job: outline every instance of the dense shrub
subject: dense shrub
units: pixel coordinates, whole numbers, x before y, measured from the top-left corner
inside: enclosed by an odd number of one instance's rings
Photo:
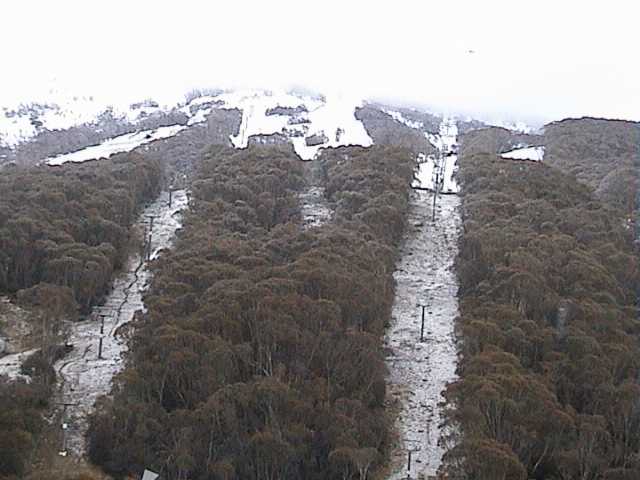
[[[458,265],[461,316],[458,326],[463,341],[459,380],[447,387],[448,420],[456,426],[457,446],[445,458],[451,478],[496,479],[568,479],[635,478],[639,476],[640,420],[640,388],[637,383],[640,365],[640,351],[637,340],[640,329],[637,313],[638,261],[632,246],[632,234],[625,219],[626,214],[597,200],[590,189],[558,171],[543,164],[499,160],[490,154],[462,157],[463,209],[464,232],[460,242]]]
[[[161,187],[162,173],[160,164],[131,153],[115,159],[76,165],[70,164],[59,167],[5,170],[0,178],[0,292],[11,293],[45,282],[70,288],[76,301],[85,312],[108,291],[114,271],[118,269],[127,255],[130,237],[128,228],[134,220],[140,205],[154,198]]]
[[[89,452],[92,460],[117,476],[151,466],[168,478],[311,479],[352,478],[381,462],[388,440],[388,425],[383,406],[385,373],[380,341],[393,301],[393,270],[396,243],[404,226],[412,160],[407,151],[388,148],[344,148],[324,154],[328,200],[337,208],[334,223],[304,231],[301,227],[298,194],[304,187],[302,166],[290,149],[255,146],[241,152],[214,146],[203,161],[193,183],[193,202],[175,249],[154,264],[154,278],[145,302],[148,308],[133,338],[130,362],[109,399],[105,399],[90,425]],[[353,195],[365,195],[361,202],[349,203],[344,200]],[[390,221],[398,231],[390,233],[381,225]]]

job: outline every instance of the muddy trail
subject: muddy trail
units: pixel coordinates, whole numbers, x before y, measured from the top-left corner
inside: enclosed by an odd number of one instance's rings
[[[186,191],[173,191],[171,207],[169,204],[169,194],[164,192],[141,212],[137,223],[142,231],[146,228],[148,240],[151,221],[153,216],[153,226],[150,233],[151,243],[147,254],[132,254],[123,271],[114,282],[113,288],[103,305],[94,308],[86,320],[79,322],[69,322],[66,326],[69,332],[67,343],[74,346],[70,353],[54,365],[58,377],[59,387],[54,397],[57,414],[61,414],[64,440],[60,450],[62,455],[70,454],[76,456],[83,456],[87,426],[87,416],[92,412],[96,398],[110,393],[113,377],[123,369],[127,347],[127,324],[133,320],[135,312],[144,309],[142,297],[150,278],[147,261],[156,257],[162,249],[170,247],[176,231],[181,225],[181,212],[187,205]]]
[[[307,229],[320,226],[332,220],[333,216],[333,212],[325,196],[325,189],[322,174],[322,166],[318,160],[304,161],[304,173],[307,186],[305,190],[299,194],[299,198],[303,228]]]

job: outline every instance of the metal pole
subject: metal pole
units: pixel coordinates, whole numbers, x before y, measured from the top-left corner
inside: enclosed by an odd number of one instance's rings
[[[424,336],[425,316],[425,308],[426,308],[423,304],[422,309],[422,316],[421,325],[420,342],[423,342],[424,340]]]
[[[101,336],[99,339],[99,348],[98,359],[103,359],[102,355],[103,339]]]
[[[412,450],[409,450],[408,453],[408,457],[407,472],[410,472],[411,468]]]
[[[148,238],[147,249],[147,260],[150,260],[151,258],[151,248],[152,238],[152,234],[150,233]]]
[[[169,190],[169,203],[168,205],[170,209],[172,206],[172,194],[173,190],[171,187]]]
[[[436,202],[438,193],[439,183],[440,182],[439,177],[439,173],[436,173],[436,177],[434,187],[433,205],[432,214],[432,222],[435,222],[436,206]]]

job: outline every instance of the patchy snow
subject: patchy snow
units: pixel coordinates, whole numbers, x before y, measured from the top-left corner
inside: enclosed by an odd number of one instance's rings
[[[190,126],[195,124],[202,123],[206,121],[208,116],[211,112],[213,108],[202,108],[204,109],[199,109],[188,121],[187,125]]]
[[[292,141],[297,154],[304,160],[313,159],[322,148],[354,145],[367,147],[374,144],[360,120],[355,118],[355,110],[362,105],[361,101],[347,99],[340,96],[328,97],[324,103],[314,109],[309,107],[308,117],[309,125],[307,133],[307,137],[315,135],[325,136],[326,140],[321,144],[309,146],[302,137],[294,137]]]
[[[304,227],[308,228],[320,226],[329,221],[332,217],[332,211],[328,206],[325,196],[325,189],[319,186],[312,186],[304,192],[300,194],[301,213]]]
[[[215,103],[215,108],[238,109],[242,112],[242,120],[238,133],[229,139],[236,148],[247,148],[251,136],[281,134],[290,139],[297,154],[304,160],[313,159],[322,148],[350,145],[369,146],[373,143],[362,124],[355,116],[355,111],[363,102],[336,95],[320,99],[315,97],[282,92],[255,90],[239,90],[206,97],[206,103]],[[289,114],[266,114],[277,107],[288,108],[296,111]],[[318,142],[307,142],[309,137],[317,138]]]
[[[162,127],[155,129],[131,133],[108,139],[101,144],[85,148],[72,153],[64,154],[49,158],[44,160],[44,163],[52,166],[59,165],[69,162],[74,162],[78,163],[94,159],[107,158],[118,153],[128,152],[140,146],[153,141],[170,137],[185,129],[187,127],[180,125]]]
[[[432,207],[432,194],[424,191],[414,191],[411,201],[410,225],[395,274],[396,294],[392,312],[392,324],[387,332],[385,343],[388,349],[389,387],[388,399],[399,404],[399,415],[396,421],[400,441],[392,452],[390,480],[407,479],[407,451],[412,450],[411,478],[421,478],[420,475],[435,475],[445,450],[439,441],[444,432],[440,424],[442,420],[441,395],[447,384],[455,379],[457,356],[454,333],[454,320],[458,314],[457,290],[458,286],[453,266],[457,251],[457,239],[460,231],[459,198],[454,195],[440,197],[437,202],[435,223],[431,223]],[[420,342],[422,305],[425,306],[424,342]]]
[[[538,133],[538,128],[529,125],[521,121],[500,121],[489,122],[489,124],[507,129],[518,133],[533,134]]]
[[[152,117],[167,114],[176,109],[191,117],[198,114],[200,104],[205,104],[209,99],[204,96],[191,103],[192,108],[181,107],[178,97],[172,96],[165,98],[165,102],[159,103],[153,99],[136,101],[125,93],[117,98],[103,98],[91,96],[79,96],[72,92],[53,88],[45,92],[41,92],[30,99],[17,99],[13,103],[0,105],[0,146],[12,148],[31,139],[40,132],[65,130],[75,126],[85,125],[94,125],[105,115],[123,124],[136,126],[141,122]]]
[[[443,118],[438,134],[432,137],[439,150],[438,156],[419,155],[417,171],[412,186],[417,189],[412,195],[409,216],[410,226],[401,249],[401,256],[395,273],[396,289],[392,313],[392,323],[386,334],[385,343],[388,353],[387,361],[389,372],[389,399],[399,407],[399,416],[396,421],[400,441],[392,452],[390,479],[420,478],[436,474],[445,450],[439,439],[445,435],[442,425],[442,393],[448,383],[454,380],[457,360],[453,321],[458,316],[457,277],[453,269],[461,223],[459,209],[460,199],[455,195],[436,197],[434,216],[434,196],[438,193],[457,193],[459,189],[454,177],[457,166],[457,125],[453,118]],[[424,337],[421,342],[422,317],[423,307],[425,316]],[[412,458],[411,471],[407,472],[409,450]]]
[[[362,123],[355,116],[355,110],[363,104],[361,100],[338,95],[322,97],[274,91],[256,90],[237,90],[194,98],[186,105],[161,106],[151,100],[125,106],[112,107],[93,100],[93,98],[77,99],[60,104],[28,105],[0,111],[0,145],[13,147],[45,130],[59,130],[82,124],[92,124],[102,114],[108,111],[114,118],[133,125],[152,115],[169,111],[174,107],[188,117],[187,126],[176,125],[122,135],[78,151],[48,158],[44,162],[50,165],[58,165],[68,162],[81,162],[128,151],[150,141],[171,136],[184,128],[204,122],[214,109],[239,109],[242,113],[242,121],[238,133],[229,137],[235,148],[246,148],[252,136],[279,134],[290,140],[301,159],[308,160],[315,158],[321,149],[348,145],[369,146],[373,143]],[[411,123],[395,111],[395,118]],[[279,107],[285,110],[277,114],[270,111]]]
[[[35,353],[39,349],[32,349],[26,351],[7,355],[0,358],[0,376],[7,375],[11,380],[20,379],[24,379],[28,384],[31,380],[30,376],[23,375],[19,372],[24,361],[30,356]]]
[[[536,146],[532,147],[518,148],[505,153],[501,154],[501,157],[505,159],[518,160],[527,160],[540,162],[544,160],[545,148],[544,146]]]
[[[307,184],[307,188],[299,194],[300,211],[302,219],[303,229],[307,229],[320,226],[328,222],[333,218],[334,212],[326,197],[321,165],[317,162],[306,162],[303,167]]]
[[[67,404],[62,421],[69,426],[65,431],[65,444],[63,451],[67,450],[76,455],[82,455],[84,451],[84,437],[87,427],[87,416],[92,412],[96,399],[110,393],[113,377],[123,369],[127,349],[126,326],[133,318],[136,311],[144,309],[142,296],[150,278],[150,273],[141,255],[133,255],[128,261],[125,272],[115,280],[112,291],[102,306],[95,308],[87,320],[67,324],[70,331],[68,342],[74,349],[64,358],[56,363],[54,367],[59,377],[60,384],[55,400],[57,404]],[[168,207],[168,193],[164,193],[143,211],[137,223],[143,228],[148,222],[147,216],[155,216],[152,233],[151,258],[155,258],[162,249],[170,247],[176,230],[181,226],[181,212],[187,205],[186,191],[174,191],[172,207]],[[100,337],[102,340],[102,357],[98,355]],[[100,314],[105,315],[103,329]]]
[[[242,111],[242,119],[238,134],[231,137],[232,144],[237,148],[247,148],[250,137],[256,135],[269,135],[283,132],[289,123],[290,117],[285,115],[267,115],[267,110],[278,107],[284,107],[295,108],[305,104],[304,98],[285,93],[277,93],[251,90],[247,91],[240,90],[221,94],[215,99],[222,102],[222,108],[236,108]],[[313,99],[305,99],[309,102],[313,102]]]
[[[391,116],[394,120],[407,126],[414,129],[421,130],[424,128],[424,124],[422,122],[409,120],[403,116],[401,112],[391,110],[387,109],[382,109],[383,112]]]
[[[457,170],[457,140],[458,130],[455,120],[451,118],[443,118],[438,135],[426,134],[428,139],[440,152],[436,155],[425,156],[423,153],[418,155],[415,177],[412,183],[412,187],[418,189],[424,189],[434,191],[438,186],[438,191],[442,193],[457,193],[459,188],[455,179],[455,174]]]

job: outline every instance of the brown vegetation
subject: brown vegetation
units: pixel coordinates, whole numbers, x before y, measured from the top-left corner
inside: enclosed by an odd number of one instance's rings
[[[297,194],[304,186],[301,165],[289,147],[252,147],[241,151],[212,146],[193,181],[193,202],[175,249],[154,264],[154,278],[146,300],[148,311],[136,329],[129,363],[110,399],[106,399],[93,419],[89,434],[90,458],[116,476],[139,471],[145,466],[157,470],[167,479],[288,479],[364,478],[382,460],[388,439],[388,425],[383,406],[385,392],[381,337],[391,309],[396,244],[402,234],[413,161],[408,151],[390,148],[343,148],[324,152],[324,167],[328,199],[336,208],[335,222],[319,229],[301,230]]]
[[[110,288],[113,275],[127,255],[130,241],[129,227],[135,218],[138,207],[155,196],[161,187],[162,172],[158,162],[144,161],[134,153],[111,160],[52,168],[48,167],[25,170],[5,170],[0,178],[0,293],[15,295],[20,304],[30,309],[37,324],[32,328],[40,337],[37,346],[41,349],[23,364],[23,372],[32,378],[29,385],[22,380],[10,381],[0,376],[0,479],[22,475],[35,440],[43,425],[42,413],[48,402],[55,376],[52,367],[53,363],[63,355],[61,331],[62,320],[76,316],[78,311],[87,312]]]
[[[636,305],[639,284],[638,259],[632,248],[632,235],[623,213],[596,200],[591,189],[543,164],[503,161],[492,155],[462,156],[463,210],[464,232],[461,239],[458,265],[461,316],[458,326],[462,341],[461,379],[449,386],[445,394],[449,404],[448,421],[458,427],[458,446],[444,458],[452,478],[489,479],[628,479],[640,477],[640,389],[637,382],[640,366],[640,351],[637,340],[640,329]]]

